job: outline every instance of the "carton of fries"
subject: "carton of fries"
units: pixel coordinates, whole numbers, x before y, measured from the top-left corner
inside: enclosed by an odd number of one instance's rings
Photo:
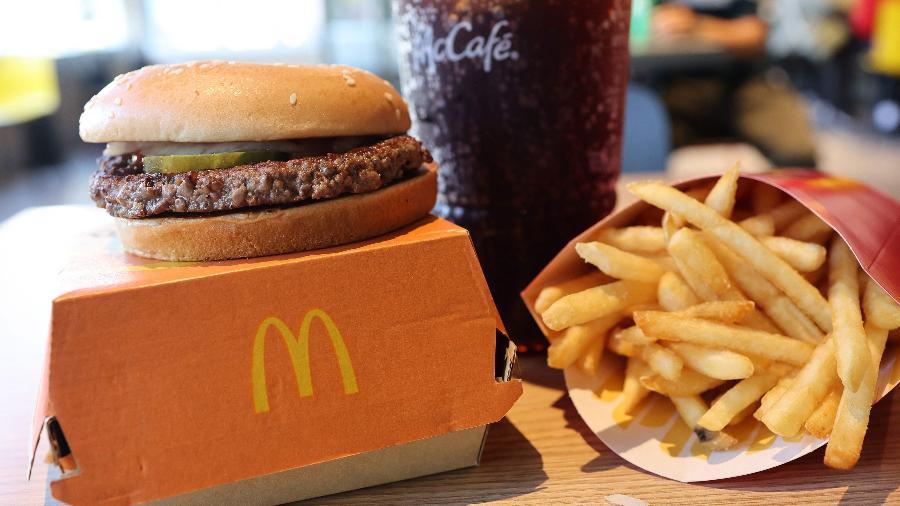
[[[682,482],[716,480],[754,473],[794,460],[827,444],[823,464],[843,470],[855,466],[864,441],[871,405],[900,383],[900,343],[893,337],[900,322],[900,203],[859,182],[805,170],[785,170],[764,174],[739,175],[736,167],[717,177],[700,178],[671,185],[655,182],[632,183],[627,189],[639,198],[573,239],[522,292],[523,299],[549,342],[548,365],[564,370],[569,394],[581,417],[605,444],[623,458],[650,472]]]
[[[510,375],[516,348],[506,336],[466,230],[430,215],[405,228],[370,240],[311,252],[222,262],[188,263],[152,261],[124,254],[107,215],[98,209],[59,207],[33,209],[12,219],[8,226],[37,231],[51,224],[71,236],[65,241],[52,233],[53,245],[30,244],[43,252],[40,263],[23,258],[16,267],[27,280],[52,278],[45,301],[50,325],[43,379],[34,421],[34,448],[49,443],[50,457],[63,472],[51,467],[49,488],[56,499],[75,504],[117,504],[149,502],[207,504],[279,504],[478,464],[489,424],[502,418],[521,393],[521,382]],[[48,328],[35,321],[35,339],[47,334]],[[43,467],[44,450],[32,460],[32,467]]]

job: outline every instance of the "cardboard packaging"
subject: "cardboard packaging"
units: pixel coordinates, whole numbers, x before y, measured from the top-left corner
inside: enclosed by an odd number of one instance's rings
[[[792,461],[815,450],[828,442],[808,435],[787,440],[773,434],[751,417],[727,430],[742,442],[732,450],[711,452],[700,445],[693,431],[682,422],[669,401],[657,396],[649,397],[635,414],[625,414],[615,410],[621,393],[624,370],[620,357],[605,352],[599,374],[592,377],[574,366],[565,370],[566,384],[576,409],[587,424],[606,445],[624,459],[649,472],[683,482],[705,481],[729,478],[761,471]],[[858,182],[806,170],[782,170],[763,174],[746,174],[741,177],[776,187],[800,202],[821,218],[846,240],[865,271],[897,301],[900,297],[900,203]],[[641,200],[624,207],[576,237],[556,256],[522,293],[522,298],[546,336],[550,333],[534,308],[534,302],[543,287],[586,273],[593,268],[575,254],[574,243],[592,240],[603,228],[628,226],[651,207]],[[900,382],[900,342],[889,342],[883,357],[875,396],[880,399]],[[674,184],[683,190],[717,178],[706,177]]]
[[[62,207],[34,214],[34,225],[68,219],[79,230],[57,279],[42,385],[34,423],[34,448],[42,436],[48,438],[64,474],[50,485],[53,497],[72,504],[126,504],[159,501],[164,504],[276,504],[478,464],[488,424],[502,418],[521,393],[521,381],[510,379],[515,347],[506,337],[466,230],[431,216],[399,231],[360,243],[306,253],[213,263],[158,262],[123,254],[108,217],[101,211]]]

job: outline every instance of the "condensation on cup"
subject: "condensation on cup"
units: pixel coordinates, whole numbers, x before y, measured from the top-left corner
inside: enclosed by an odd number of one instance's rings
[[[518,293],[568,240],[610,212],[615,205],[615,183],[619,173],[624,96],[628,75],[629,0],[554,1],[550,0],[394,0],[393,7],[397,27],[402,91],[411,108],[414,134],[422,140],[439,163],[439,195],[435,213],[469,229],[500,312],[514,339],[529,349],[540,349],[542,339],[519,298]]]

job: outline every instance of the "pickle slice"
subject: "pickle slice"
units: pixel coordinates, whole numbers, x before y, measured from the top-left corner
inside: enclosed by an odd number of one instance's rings
[[[284,154],[274,151],[242,151],[238,152],[231,152],[207,154],[185,155],[151,156],[143,156],[143,167],[145,173],[159,173],[170,174],[197,171],[221,169],[265,161],[276,160],[281,160],[285,158]]]

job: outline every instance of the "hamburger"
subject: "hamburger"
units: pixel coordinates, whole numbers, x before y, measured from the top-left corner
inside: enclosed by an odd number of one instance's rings
[[[90,182],[91,198],[114,217],[125,251],[145,257],[177,261],[219,260],[287,253],[338,245],[380,235],[408,224],[429,213],[436,199],[436,168],[420,142],[404,133],[411,127],[407,107],[395,88],[371,73],[346,66],[322,65],[269,65],[249,63],[212,61],[150,66],[117,77],[88,102],[80,119],[80,137],[87,142],[107,144]]]

